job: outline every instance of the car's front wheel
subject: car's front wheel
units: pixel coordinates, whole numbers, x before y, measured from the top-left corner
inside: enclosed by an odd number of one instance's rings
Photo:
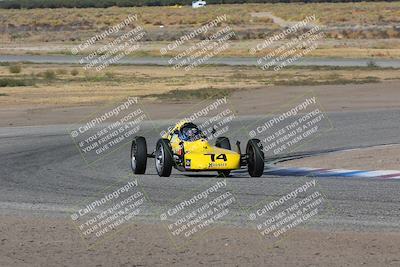
[[[167,139],[159,139],[156,145],[155,158],[155,163],[157,172],[160,177],[169,177],[172,171],[173,163],[173,156],[172,151],[169,140]]]
[[[256,139],[250,139],[247,144],[246,150],[247,158],[248,171],[251,177],[259,177],[263,174],[264,170],[264,155],[262,147],[260,140]]]

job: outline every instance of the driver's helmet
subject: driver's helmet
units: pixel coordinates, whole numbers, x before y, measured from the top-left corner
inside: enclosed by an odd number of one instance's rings
[[[195,141],[199,139],[204,138],[204,136],[202,133],[195,124],[191,123],[187,123],[181,128],[181,132],[180,139],[184,141]]]

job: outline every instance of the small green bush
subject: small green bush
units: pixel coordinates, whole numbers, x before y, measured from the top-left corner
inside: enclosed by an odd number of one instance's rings
[[[2,78],[1,80],[0,78],[0,87],[10,87],[25,86],[29,86],[34,84],[35,83],[31,80],[19,79]]]
[[[56,73],[60,75],[64,75],[67,74],[67,70],[63,69],[58,69],[57,68]]]
[[[146,95],[146,97],[154,97],[160,99],[169,99],[173,100],[188,99],[207,99],[214,98],[227,97],[231,95],[235,90],[236,89],[218,89],[211,87],[206,87],[208,88],[204,88],[195,90],[178,90],[178,89],[159,94],[154,94]]]
[[[76,69],[72,69],[74,70],[70,70],[72,71],[70,72],[72,76],[77,76],[79,73],[80,72]]]
[[[56,78],[56,73],[52,70],[47,70],[43,73],[43,77],[48,80],[52,80]]]
[[[105,75],[106,78],[110,79],[114,79],[115,78],[115,74],[111,72],[106,72]]]
[[[20,73],[22,69],[23,68],[19,65],[10,65],[9,68],[10,73]]]

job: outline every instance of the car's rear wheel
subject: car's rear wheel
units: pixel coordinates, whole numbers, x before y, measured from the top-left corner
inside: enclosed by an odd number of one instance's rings
[[[171,147],[168,139],[159,139],[156,145],[155,158],[155,163],[157,172],[160,177],[169,177],[172,171],[173,163],[173,156]]]
[[[246,150],[247,158],[248,171],[251,177],[259,177],[263,174],[264,170],[264,155],[262,146],[260,140],[256,139],[250,139],[247,144]]]
[[[215,146],[218,147],[226,149],[231,150],[231,146],[230,141],[227,137],[218,137],[216,140]],[[230,170],[225,170],[223,171],[218,171],[218,176],[223,177],[228,177],[230,173]]]
[[[147,146],[145,138],[141,136],[136,136],[132,142],[131,151],[131,166],[134,173],[135,174],[144,174],[146,170],[147,160]]]

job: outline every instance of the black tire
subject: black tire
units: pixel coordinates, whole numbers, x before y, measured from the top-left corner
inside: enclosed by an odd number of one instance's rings
[[[146,170],[147,162],[147,146],[145,138],[141,136],[136,136],[132,142],[131,151],[131,167],[135,175],[136,174],[144,174]]]
[[[246,150],[247,158],[248,171],[251,177],[259,177],[263,174],[264,170],[264,155],[262,146],[260,140],[256,139],[250,139],[247,144]]]
[[[157,172],[160,177],[169,177],[172,171],[173,163],[173,156],[172,151],[169,140],[167,139],[159,139],[156,145],[155,158],[155,163]]]
[[[217,147],[226,149],[231,150],[231,145],[229,139],[226,137],[219,137],[216,139],[215,146]],[[228,177],[230,173],[230,170],[225,170],[223,171],[218,171],[218,176],[221,177]]]

